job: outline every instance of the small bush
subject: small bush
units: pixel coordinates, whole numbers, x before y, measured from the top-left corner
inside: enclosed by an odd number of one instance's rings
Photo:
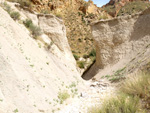
[[[19,20],[20,16],[19,12],[14,12],[16,11],[12,12],[11,11],[10,16],[15,20]]]
[[[11,7],[5,2],[2,4],[1,5],[5,11],[7,11],[10,15],[11,9]]]
[[[60,104],[63,104],[64,101],[70,97],[70,96],[67,91],[62,91],[64,92],[59,92],[58,95],[58,99],[60,100]]]
[[[45,14],[50,14],[50,10],[46,9],[42,9],[40,13]]]
[[[146,73],[141,73],[138,75],[136,75],[129,79],[124,82],[121,88],[121,91],[133,96],[137,96],[143,100],[143,107],[147,109],[150,109],[150,74]]]
[[[103,78],[107,78],[109,81],[114,82],[118,82],[125,79],[125,75],[126,67],[123,68],[118,70],[112,75],[108,75],[101,77]]]
[[[31,23],[30,27],[29,27],[32,32],[32,35],[36,37],[41,35],[41,29],[39,27],[32,24]]]
[[[93,109],[92,108],[90,113],[146,113],[143,109],[142,111],[139,103],[139,99],[140,98],[131,96],[121,93],[123,94],[120,94],[117,96],[113,98],[109,98],[111,99],[105,101],[102,106],[102,108],[99,108],[97,107]]]
[[[80,57],[78,55],[74,54],[73,55],[75,59],[75,60],[79,60]]]
[[[104,19],[104,20],[109,18],[108,17],[107,15],[101,15],[99,18],[99,20]]]
[[[55,13],[56,17],[61,18],[63,17],[61,13],[56,13],[56,15]]]
[[[96,50],[94,49],[93,48],[89,54],[89,56],[96,57]]]
[[[84,53],[83,58],[87,59],[88,57],[89,59],[89,55],[85,54]]]
[[[2,8],[6,11],[8,12],[12,19],[13,18],[15,20],[19,20],[20,18],[20,13],[12,10],[10,6],[5,2],[2,4],[1,3]]]
[[[78,61],[77,64],[79,68],[85,68],[85,61]]]
[[[28,19],[27,18],[25,21],[23,21],[24,24],[28,29],[32,23],[33,25],[32,20]]]
[[[133,76],[133,77],[129,79],[124,82],[122,87],[121,90],[126,93],[132,95],[137,95],[143,97],[145,94],[146,96],[149,90],[150,92],[150,86],[149,88],[150,84],[150,75],[149,74],[141,73],[143,74]]]
[[[101,108],[96,107],[92,109],[90,113],[148,113],[148,111],[146,111],[150,109],[150,73],[144,73],[142,72],[138,74],[130,77],[123,82],[118,94],[119,95],[115,97],[110,99],[106,100],[105,101]]]
[[[29,31],[31,31],[33,36],[36,37],[40,35],[41,35],[41,29],[37,26],[34,25],[32,21],[33,20],[27,19],[23,22],[25,26],[29,29],[31,30]]]

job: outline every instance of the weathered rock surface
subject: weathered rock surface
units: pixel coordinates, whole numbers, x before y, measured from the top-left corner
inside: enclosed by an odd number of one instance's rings
[[[127,3],[132,2],[138,2],[140,1],[145,2],[149,2],[149,0],[110,0],[109,3],[108,3],[102,7],[113,7],[111,10],[110,8],[110,12],[108,12],[111,16],[116,17],[122,8],[127,4],[128,5]],[[143,11],[142,9],[144,7],[146,7],[147,6],[143,6],[141,5],[142,8],[139,8],[139,9]],[[132,6],[134,7],[134,5]],[[134,10],[134,8],[132,9]],[[134,11],[132,12],[134,13]],[[141,3],[139,3],[139,4],[140,4]],[[135,4],[135,6],[136,6],[136,5]],[[145,8],[145,9],[146,9],[147,8]]]
[[[123,3],[125,3],[135,1],[140,1],[138,0],[110,0],[108,4],[106,5],[114,5],[118,3],[118,2]],[[140,0],[143,1],[150,1],[148,0]]]
[[[52,52],[59,57],[61,57],[65,56],[65,58],[66,58],[75,64],[76,64],[75,61],[75,60],[71,52],[68,42],[66,35],[66,29],[64,24],[62,20],[52,15],[50,15],[38,14],[39,25],[40,27],[43,31],[50,39],[54,45],[57,45],[55,46],[59,49],[56,51],[54,49],[50,49],[51,53]],[[58,54],[58,53],[62,53],[63,54]]]
[[[148,49],[150,42],[150,25],[149,27],[150,21],[150,8],[139,14],[117,18],[110,20],[96,22],[92,24],[92,32],[94,39],[96,47],[96,51],[97,55],[96,58],[96,62],[91,70],[89,70],[90,74],[91,75],[87,74],[87,76],[91,76],[94,72],[98,73],[97,71],[100,69],[102,70],[96,75],[99,76],[108,75],[114,71],[121,68],[126,67],[127,64],[138,56],[139,53],[146,52],[142,54],[147,54],[148,57],[150,57],[148,54],[149,52],[149,47]]]
[[[46,51],[44,47],[39,45],[30,35],[27,29],[23,25],[16,22],[9,16],[9,14],[0,7],[0,65],[0,113],[11,113],[17,111],[21,113],[37,113],[41,112],[46,113],[50,113],[56,108],[60,106],[59,102],[54,101],[58,99],[58,92],[60,91],[67,90],[69,94],[70,90],[65,88],[74,82],[79,92],[80,90],[77,84],[80,84],[80,76],[76,69],[75,64],[70,60],[68,60],[70,56],[69,46],[66,45],[67,41],[65,35],[65,28],[63,29],[63,25],[60,21],[54,20],[55,18],[53,17],[51,22],[55,22],[51,24],[54,28],[59,30],[56,32],[52,32],[52,37],[56,33],[56,38],[58,38],[58,42],[62,42],[57,46],[61,49],[63,56],[61,58],[48,51]],[[47,29],[50,35],[50,27],[47,24],[48,29]],[[65,42],[65,47],[69,50],[65,50],[63,46],[62,46]],[[59,34],[61,34],[61,40],[59,36]],[[69,51],[67,56],[67,51]],[[63,52],[65,52],[65,56],[64,54]],[[57,26],[60,25],[60,29],[59,26]],[[64,42],[63,40],[64,37]],[[61,84],[66,84],[64,85]]]

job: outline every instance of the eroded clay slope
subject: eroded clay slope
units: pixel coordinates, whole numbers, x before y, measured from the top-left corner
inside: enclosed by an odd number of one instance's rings
[[[149,51],[150,37],[150,25],[149,27],[150,21],[150,8],[142,12],[142,13],[130,16],[121,17],[110,20],[96,22],[92,24],[92,32],[94,39],[96,47],[96,53],[97,53],[95,66],[94,64],[93,68],[91,68],[90,73],[83,75],[86,76],[92,76],[100,71],[98,75],[97,76],[98,78],[103,76],[105,75],[109,75],[113,73],[117,70],[125,68],[128,68],[127,64],[128,64],[133,60],[137,58],[138,58],[138,63],[133,63],[136,65],[140,65],[141,63],[140,61],[147,58],[148,60],[150,49]],[[146,55],[144,58],[139,56],[142,52],[144,57],[145,53]]]
[[[76,69],[75,64],[69,60],[66,54],[60,58],[55,55],[49,51],[46,51],[44,47],[39,46],[39,45],[30,35],[29,31],[23,25],[16,22],[9,16],[9,14],[0,7],[0,113],[8,113],[17,112],[24,113],[36,113],[41,112],[46,113],[50,113],[56,109],[58,109],[60,105],[58,97],[58,92],[62,92],[66,89],[71,96],[71,89],[67,88],[70,84],[75,84],[75,87],[79,90],[78,86],[80,83],[80,76]],[[61,54],[62,55],[65,50],[63,48],[60,48],[64,50]],[[61,46],[62,44],[64,42],[61,42]],[[56,51],[59,52],[61,51]],[[72,52],[68,53],[69,54]]]

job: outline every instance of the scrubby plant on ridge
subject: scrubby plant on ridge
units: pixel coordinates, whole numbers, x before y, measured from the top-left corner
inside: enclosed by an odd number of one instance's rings
[[[134,14],[138,12],[144,11],[146,8],[150,7],[150,3],[142,1],[135,1],[127,3],[124,7],[122,7],[117,16],[126,15],[130,15]]]
[[[19,3],[21,7],[31,7],[32,5],[32,4],[31,0],[7,0],[10,2],[14,2]]]
[[[130,79],[125,81],[122,86],[121,89],[121,91],[127,94],[134,96],[138,96],[143,102],[143,107],[147,109],[150,109],[150,102],[149,104],[150,100],[150,73],[144,73],[142,72],[138,75],[136,75],[131,78]]]
[[[20,13],[12,10],[10,6],[5,2],[1,4],[2,8],[6,11],[8,12],[8,13],[11,17],[12,18],[15,20],[19,20],[20,18]]]
[[[23,20],[24,25],[29,29],[34,37],[35,38],[40,35],[42,34],[40,33],[42,33],[40,28],[37,26],[33,24],[32,20],[28,19],[27,18],[24,22]]]
[[[148,111],[146,111],[150,109],[150,102],[149,104],[150,98],[150,73],[146,73],[142,72],[130,77],[123,82],[116,96],[117,97],[112,97],[109,99],[105,100],[102,106],[97,107],[93,107],[90,111],[90,113],[148,113]]]
[[[58,99],[60,100],[60,104],[63,104],[64,101],[70,97],[69,93],[66,91],[60,91],[58,94]]]
[[[10,16],[15,20],[19,20],[20,18],[20,13],[15,11],[14,11],[10,13]]]
[[[121,94],[119,94],[115,97],[111,97],[108,99],[106,99],[102,105],[102,107],[96,107],[91,109],[90,112],[91,113],[146,113],[143,109],[142,111],[140,106],[139,99],[140,98],[136,97],[130,96],[123,93]]]
[[[86,62],[84,61],[77,61],[77,63],[78,67],[82,69],[86,67],[85,66]]]

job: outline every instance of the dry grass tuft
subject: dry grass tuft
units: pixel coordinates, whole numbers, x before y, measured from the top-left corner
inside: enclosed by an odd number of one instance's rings
[[[116,97],[113,97],[104,101],[104,103],[99,107],[95,107],[89,112],[92,113],[147,113],[150,108],[150,73],[147,73],[141,72],[136,75],[132,76],[128,78],[123,82],[119,91],[119,92]]]

